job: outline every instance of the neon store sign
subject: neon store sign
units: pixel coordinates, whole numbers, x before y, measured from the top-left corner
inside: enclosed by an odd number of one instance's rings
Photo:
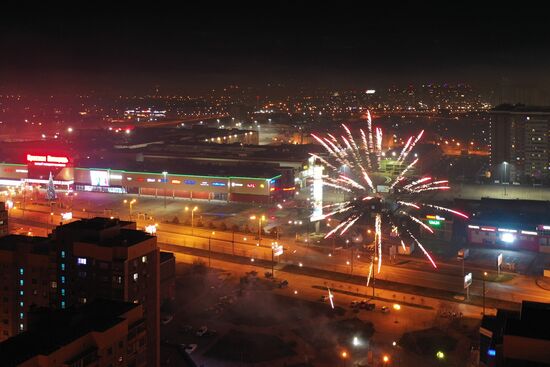
[[[32,163],[36,166],[46,166],[61,167],[65,167],[69,161],[68,157],[63,157],[48,155],[37,155],[27,154],[27,162]]]

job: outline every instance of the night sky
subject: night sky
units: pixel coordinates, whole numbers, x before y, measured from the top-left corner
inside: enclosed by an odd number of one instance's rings
[[[442,2],[377,2],[385,5],[362,5],[342,1],[329,4],[257,1],[218,6],[210,2],[196,2],[182,6],[129,4],[112,6],[107,3],[76,8],[38,6],[6,9],[0,13],[0,87],[44,88],[104,88],[119,91],[144,91],[156,84],[166,90],[190,91],[232,84],[261,86],[270,83],[281,83],[289,86],[362,87],[435,81],[466,82],[489,89],[502,81],[542,87],[550,82],[550,32],[542,5],[522,3],[511,9],[505,2],[482,5],[462,2],[449,6]]]

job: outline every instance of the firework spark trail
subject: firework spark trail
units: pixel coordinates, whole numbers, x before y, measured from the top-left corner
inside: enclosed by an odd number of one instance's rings
[[[424,177],[420,179],[412,182],[412,183],[409,184],[404,186],[403,188],[406,189],[408,189],[412,187],[420,184],[424,182],[428,181],[432,179],[431,177]]]
[[[425,192],[423,191],[440,190],[447,190],[451,188],[448,186],[438,186],[436,187],[430,187],[418,190],[413,190],[413,192],[418,193]]]
[[[343,213],[353,208],[351,207],[353,206],[347,206],[340,208],[329,213],[325,214],[324,214],[319,218],[321,219],[325,219],[333,216],[337,214]]]
[[[374,257],[372,257],[370,266],[369,267],[369,271],[366,285],[368,288],[370,280],[372,275],[374,264]]]
[[[411,188],[407,188],[408,191],[415,192],[419,192],[419,190],[425,190],[423,189],[434,187],[435,185],[446,184],[449,182],[446,180],[439,180],[441,181],[429,182],[425,184],[412,186]]]
[[[380,168],[380,162],[382,150],[382,129],[380,128],[376,128],[376,153],[377,163],[377,167]]]
[[[414,148],[416,144],[421,138],[424,133],[424,130],[422,130],[415,139],[409,146],[408,150],[404,153],[402,158],[401,161],[405,161],[405,160],[409,154]]]
[[[367,124],[369,137],[368,146],[368,152],[372,152],[374,147],[373,140],[372,121],[370,111],[367,111]]]
[[[334,297],[330,290],[330,288],[327,288],[330,302],[332,309],[336,308],[334,306],[333,297]]]
[[[465,214],[460,212],[452,209],[440,206],[429,204],[422,204],[422,205],[440,210],[449,212],[467,219],[470,218]]]
[[[382,255],[381,234],[381,216],[380,214],[376,214],[375,221],[375,236],[376,244],[378,251],[378,268],[377,272],[380,273],[381,269],[382,259]]]
[[[417,163],[419,159],[417,157],[413,162],[408,165],[397,177],[390,187],[390,189],[392,189],[404,178],[406,173]]]
[[[406,252],[406,247],[404,242],[402,241],[404,240],[400,240],[401,244],[401,245],[404,251],[405,250]]]
[[[401,211],[402,214],[407,216],[412,220],[420,225],[424,228],[429,232],[433,234],[434,232],[433,230],[419,219],[403,211]]]
[[[353,147],[354,150],[357,155],[359,163],[360,161],[361,163],[361,156],[360,151],[350,131],[346,125],[342,124],[348,135],[349,139],[350,142]]]
[[[411,231],[407,231],[409,235],[415,242],[419,247],[421,250],[432,264],[434,268],[438,268],[436,264],[430,255],[425,249],[419,241],[409,232]]]
[[[339,177],[346,182],[347,182],[352,186],[359,189],[364,190],[366,190],[366,188],[358,183],[354,180],[344,175],[340,175]]]
[[[418,204],[407,202],[401,201],[397,201],[397,203],[402,205],[417,208],[415,209],[420,209],[420,206],[416,205]]]
[[[345,202],[336,203],[332,204],[328,204],[323,206],[323,209],[326,209],[334,207],[339,206],[341,207],[346,205],[352,202],[348,201],[345,201]]]
[[[363,129],[360,129],[363,147],[364,151],[365,151],[365,155],[367,163],[367,166],[369,169],[372,168],[369,151],[368,144],[365,133],[364,133]]]
[[[323,186],[328,186],[339,189],[343,190],[347,192],[351,192],[352,190],[346,187],[340,185],[325,181],[322,182]]]
[[[363,214],[361,214],[358,216],[349,223],[340,233],[340,235],[343,235],[357,220],[361,218]]]
[[[410,136],[408,140],[401,152],[397,160],[398,163],[400,163],[402,158],[403,158],[404,153],[406,152],[408,147],[410,144],[412,140],[413,136]]]
[[[324,238],[329,238],[332,234],[336,232],[341,228],[345,226],[351,219],[348,218],[348,220],[346,220],[341,223],[328,233],[326,234]]]
[[[309,153],[311,157],[318,160],[322,163],[329,167],[330,168],[337,171],[338,169],[333,165],[329,163],[329,162],[315,154],[311,153]]]
[[[342,165],[348,165],[349,167],[353,167],[353,165],[347,158],[348,155],[346,150],[338,143],[337,144],[337,145],[333,143],[329,140],[325,138],[324,138],[327,143],[333,147],[333,151],[335,156]]]

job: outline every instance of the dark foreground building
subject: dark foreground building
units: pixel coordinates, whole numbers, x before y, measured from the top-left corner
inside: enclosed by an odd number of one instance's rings
[[[75,366],[147,366],[147,354],[146,329],[142,306],[138,304],[104,300],[97,300],[82,307],[55,311],[51,310],[41,310],[31,315],[33,319],[29,330],[0,343],[0,364],[6,367],[23,366],[36,367]]]

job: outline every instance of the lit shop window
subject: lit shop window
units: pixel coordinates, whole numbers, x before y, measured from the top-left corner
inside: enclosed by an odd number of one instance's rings
[[[82,265],[86,265],[87,263],[87,259],[85,258],[80,258],[80,256],[77,260],[77,264]]]

